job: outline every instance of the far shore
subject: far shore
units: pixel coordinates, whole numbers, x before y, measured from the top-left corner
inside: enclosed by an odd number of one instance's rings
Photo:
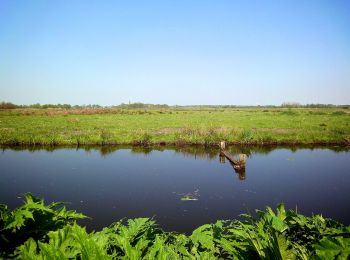
[[[47,145],[51,146],[70,145],[97,145],[174,146],[194,145],[207,146],[217,146],[220,141],[225,141],[229,144],[236,145],[350,145],[350,109],[332,108],[242,108],[208,109],[102,109],[8,109],[0,110],[0,145]]]

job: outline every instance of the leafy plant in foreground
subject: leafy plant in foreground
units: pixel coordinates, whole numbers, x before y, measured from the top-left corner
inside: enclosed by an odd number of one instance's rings
[[[43,200],[36,197],[30,193],[26,193],[25,196],[25,200],[23,205],[10,212],[6,205],[0,205],[0,225],[1,235],[0,252],[7,253],[13,252],[14,248],[21,244],[29,238],[41,241],[47,241],[47,234],[49,231],[61,229],[68,224],[75,222],[76,220],[86,218],[83,214],[77,213],[74,211],[67,211],[63,203],[59,202],[55,202],[48,205],[45,205]]]
[[[118,221],[98,232],[87,233],[85,227],[81,227],[74,221],[84,216],[73,211],[67,211],[58,202],[45,206],[43,201],[27,193],[25,204],[11,212],[2,204],[0,208],[1,238],[1,245],[4,241],[9,246],[0,248],[2,256],[24,259],[219,259],[348,259],[350,254],[350,228],[331,220],[318,215],[307,217],[290,210],[286,211],[283,204],[279,205],[275,212],[268,206],[265,211],[258,211],[259,217],[254,219],[251,215],[242,215],[244,220],[240,221],[236,220],[218,221],[216,223],[203,225],[194,230],[190,236],[173,232],[165,232],[158,227],[153,219],[141,218]]]

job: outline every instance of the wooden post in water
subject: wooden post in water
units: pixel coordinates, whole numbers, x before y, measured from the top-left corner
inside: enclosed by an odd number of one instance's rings
[[[233,155],[232,155],[227,151],[225,150],[226,146],[226,142],[225,141],[221,141],[220,144],[220,153],[219,157],[220,159],[220,163],[225,163],[225,158],[227,158],[230,164],[231,164],[235,171],[238,175],[240,180],[245,180],[246,178],[245,172],[245,168],[247,157],[247,155],[245,154],[239,154],[239,156],[238,160],[235,159]]]
[[[239,160],[241,163],[245,165],[246,164],[247,156],[246,154],[239,154]]]
[[[239,154],[239,159],[237,160],[227,151],[225,150],[226,146],[226,142],[225,141],[221,141],[220,143],[220,147],[221,149],[220,154],[221,156],[225,156],[228,160],[238,168],[245,168],[246,161],[247,157],[246,154]]]
[[[225,141],[221,141],[220,144],[220,146],[221,150],[225,150],[226,146],[226,145]]]
[[[223,164],[225,163],[225,158],[226,158],[221,152],[219,155],[219,162]]]
[[[227,158],[230,164],[231,164],[235,171],[238,175],[240,180],[244,180],[246,179],[245,170],[245,166],[247,158],[247,155],[245,154],[239,154],[239,156],[238,160],[235,159],[233,155],[232,155],[227,151],[225,150],[226,146],[226,142],[225,141],[221,141],[220,144],[220,152],[219,157],[220,163],[225,163],[225,158]]]

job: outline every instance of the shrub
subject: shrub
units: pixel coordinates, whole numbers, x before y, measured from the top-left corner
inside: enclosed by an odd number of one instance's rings
[[[21,259],[165,259],[215,259],[219,258],[227,259],[347,259],[350,254],[350,227],[345,226],[330,219],[326,219],[319,215],[307,217],[290,210],[286,211],[283,204],[279,204],[275,212],[268,206],[265,211],[258,211],[259,218],[254,218],[250,215],[242,215],[243,221],[234,220],[218,221],[213,224],[206,224],[197,228],[189,236],[173,232],[165,232],[158,227],[153,219],[141,218],[118,221],[98,232],[87,233],[86,229],[76,224],[76,220],[85,217],[73,211],[66,211],[64,207],[60,207],[61,203],[53,203],[49,205],[44,205],[43,201],[28,193],[24,205],[10,212],[5,205],[0,205],[1,243],[0,257],[17,257]]]
[[[58,230],[69,224],[74,223],[76,220],[86,218],[83,214],[77,213],[74,211],[67,211],[63,203],[52,203],[48,205],[45,205],[43,200],[36,197],[30,193],[26,193],[24,204],[12,211],[9,211],[7,205],[0,204],[0,236],[1,240],[0,247],[0,251],[3,255],[11,253],[18,246],[30,238],[34,239],[36,241],[41,241],[43,242],[48,241],[47,233],[50,231]]]
[[[331,113],[333,114],[331,115],[336,115],[334,116],[341,115],[346,115],[347,113],[343,111],[335,111]]]

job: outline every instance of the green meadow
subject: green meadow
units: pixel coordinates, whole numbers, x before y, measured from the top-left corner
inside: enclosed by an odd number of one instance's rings
[[[15,145],[71,145],[92,144],[96,145],[113,144],[130,144],[139,145],[162,144],[173,144],[178,145],[191,144],[212,145],[224,140],[230,143],[251,144],[330,144],[334,143],[343,144],[350,144],[350,109],[330,108],[237,108],[219,109],[215,108],[191,109],[176,108],[162,109],[101,109],[8,109],[0,110],[0,144]]]

